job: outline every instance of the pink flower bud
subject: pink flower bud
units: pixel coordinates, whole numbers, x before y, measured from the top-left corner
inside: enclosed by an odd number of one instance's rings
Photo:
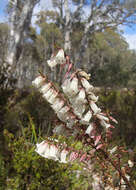
[[[101,139],[101,135],[97,136],[96,136],[94,144],[96,146],[99,142]]]
[[[80,161],[80,162],[84,161],[87,157],[87,153],[85,153],[81,156]]]
[[[73,161],[77,159],[78,157],[78,153],[77,152],[73,152],[70,154],[69,161]]]

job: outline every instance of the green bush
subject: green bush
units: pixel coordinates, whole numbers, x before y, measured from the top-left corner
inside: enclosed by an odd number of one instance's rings
[[[74,171],[81,170],[80,166],[77,164],[70,165],[66,164],[61,164],[57,162],[43,158],[34,151],[35,147],[30,141],[27,140],[27,135],[24,139],[24,136],[20,136],[19,138],[15,138],[13,134],[10,133],[6,130],[4,130],[4,134],[7,145],[6,154],[6,158],[0,156],[0,171],[2,171],[0,175],[0,179],[1,189],[6,190],[12,189],[17,190],[67,190],[65,189],[72,190],[76,190],[80,189],[87,190],[88,184],[84,177],[82,174],[78,177],[76,177],[77,173]],[[25,131],[25,133],[27,132],[29,131]]]

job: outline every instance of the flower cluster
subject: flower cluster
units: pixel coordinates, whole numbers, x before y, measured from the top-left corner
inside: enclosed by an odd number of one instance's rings
[[[79,69],[68,79],[66,79],[62,85],[62,89],[66,97],[65,99],[63,93],[59,92],[56,88],[51,81],[47,80],[47,78],[42,76],[38,76],[32,83],[35,87],[39,89],[43,96],[50,104],[52,108],[55,112],[60,121],[62,121],[61,125],[56,125],[53,131],[58,134],[70,134],[75,136],[79,131],[80,128],[85,129],[83,134],[87,134],[91,138],[94,140],[94,146],[98,145],[97,149],[102,147],[102,144],[100,144],[101,137],[100,133],[98,133],[96,125],[96,121],[100,123],[98,124],[100,125],[106,129],[107,134],[111,134],[109,129],[113,127],[110,123],[110,119],[111,120],[115,122],[117,121],[111,117],[108,118],[105,114],[101,112],[101,109],[97,106],[96,101],[97,103],[98,97],[93,93],[94,87],[87,81],[90,77],[88,74],[83,71]]]
[[[58,135],[64,135],[68,137],[72,135],[76,139],[83,141],[85,145],[91,147],[88,153],[81,151],[76,151],[69,148],[66,144],[60,145],[57,142],[57,146],[54,142],[46,140],[36,145],[36,152],[42,156],[46,158],[61,162],[62,163],[66,163],[70,161],[78,160],[85,163],[89,166],[89,162],[93,153],[97,151],[104,156],[113,167],[118,171],[119,175],[122,175],[122,180],[126,182],[130,188],[129,182],[126,176],[116,165],[112,160],[113,153],[118,160],[118,155],[114,153],[120,150],[116,147],[111,149],[107,148],[106,142],[111,138],[112,130],[115,127],[111,124],[118,122],[114,118],[107,114],[102,112],[102,110],[97,106],[98,97],[94,93],[94,87],[87,81],[90,79],[90,75],[78,68],[69,78],[66,78],[61,86],[61,90],[58,90],[52,82],[48,80],[46,76],[40,75],[32,82],[33,86],[37,88],[42,95],[44,99],[49,102],[51,107],[54,111],[59,119],[59,123],[54,127],[53,132]],[[62,65],[66,62],[64,52],[61,48],[58,53],[49,60],[48,59],[48,64],[51,68],[57,65]],[[129,161],[128,164],[130,168],[133,167],[131,161]],[[102,160],[101,159],[98,155],[98,159]],[[120,155],[119,157],[119,164],[120,162]]]
[[[81,162],[87,163],[87,162],[90,158],[90,156],[85,153],[81,151],[80,152],[80,153],[76,151],[74,151],[71,149],[67,147],[64,148],[64,146],[66,146],[65,142],[64,145],[58,143],[57,139],[56,142],[57,140],[57,145],[56,145],[50,141],[50,139],[46,140],[45,140],[40,143],[37,143],[36,145],[36,149],[35,151],[40,155],[45,158],[51,159],[55,161],[59,161],[61,163],[67,163],[78,159]]]
[[[47,64],[52,68],[59,64],[59,65],[63,65],[66,61],[63,49],[60,49],[56,55],[57,56],[52,55],[51,59],[47,61]]]

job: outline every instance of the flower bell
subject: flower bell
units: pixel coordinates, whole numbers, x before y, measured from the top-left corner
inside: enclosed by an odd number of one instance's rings
[[[47,61],[47,64],[50,65],[48,66],[52,68],[59,64],[61,65],[65,63],[66,62],[64,53],[63,49],[60,49],[56,55],[56,56],[51,57],[51,59]]]
[[[99,120],[103,120],[109,122],[109,118],[104,116],[105,115],[100,114],[96,114],[96,116]]]
[[[82,77],[81,82],[87,93],[93,90],[94,88],[84,77],[83,79]]]
[[[112,154],[117,151],[117,146],[115,146],[115,147],[109,150],[110,154]]]
[[[37,142],[36,146],[37,146],[35,150],[38,154],[42,156],[42,157],[49,158],[49,154],[50,156],[49,151],[49,145],[50,144],[46,143],[46,141],[42,141],[39,145]]]
[[[63,49],[60,49],[55,57],[57,64],[60,64],[61,65],[65,63],[66,61]]]
[[[85,111],[86,106],[83,104],[75,104],[73,108],[74,109],[74,113],[80,118],[82,118],[83,114]],[[81,101],[81,103],[82,103],[82,102]]]
[[[64,150],[61,151],[60,156],[60,162],[63,163],[67,163],[69,161],[66,160],[68,152],[65,148]]]
[[[59,160],[58,157],[59,152],[57,147],[55,145],[51,145],[50,148],[49,158],[56,161],[57,160]]]
[[[45,141],[41,142],[39,145],[37,142],[36,147],[35,151],[41,155],[44,153],[46,148],[45,147]]]
[[[69,117],[69,113],[70,107],[66,106],[65,106],[61,108],[57,113],[58,118],[63,121],[66,122],[68,117]]]
[[[86,131],[85,130],[85,134],[88,134],[90,137],[92,130],[93,132],[94,127],[93,129],[93,123],[91,123],[88,127]]]
[[[89,122],[92,116],[92,112],[89,110],[84,116],[81,120],[81,123],[84,124],[89,124]]]
[[[58,98],[57,97],[54,103],[54,104],[51,105],[51,106],[55,112],[58,112],[64,105],[64,101]]]
[[[128,164],[131,169],[134,165],[134,163],[130,160],[128,160]]]
[[[58,91],[57,93],[54,89],[53,92],[51,96],[49,97],[48,101],[50,104],[54,104],[55,100],[56,102],[56,98],[58,95]]]
[[[85,90],[82,88],[77,96],[75,101],[77,102],[75,103],[82,103],[80,102],[85,103],[86,101],[85,97],[86,99]]]
[[[47,61],[48,66],[51,68],[55,67],[57,64],[56,60],[53,58],[51,58],[51,59]]]
[[[40,88],[43,84],[45,82],[45,78],[41,77],[43,76],[38,76],[33,82],[32,80],[32,85],[37,88]]]
[[[43,85],[39,90],[40,92],[44,94],[45,93],[51,88],[51,83],[47,83]]]
[[[95,114],[97,114],[101,112],[101,109],[99,108],[98,107],[93,101],[90,101],[90,106],[92,110],[94,113]]]
[[[54,91],[53,90],[51,87],[47,92],[43,94],[43,96],[48,102],[48,99],[52,96]]]
[[[70,86],[71,83],[69,79],[66,79],[63,83],[61,87],[62,87],[64,93],[67,95],[69,94],[69,90]]]
[[[100,124],[107,129],[111,127],[111,124],[110,124],[103,120],[102,121],[101,119]]]
[[[78,79],[75,77],[74,77],[71,82],[70,84],[69,91],[70,96],[76,95],[79,91],[78,86]]]

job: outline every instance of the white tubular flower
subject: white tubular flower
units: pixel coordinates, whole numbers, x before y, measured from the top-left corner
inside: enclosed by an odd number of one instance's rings
[[[80,119],[85,111],[86,106],[83,104],[75,104],[74,106],[76,107],[73,107],[74,111],[75,115],[76,114]]]
[[[83,79],[82,77],[81,82],[87,93],[93,90],[94,88],[84,77]]]
[[[42,141],[39,145],[37,142],[35,151],[40,154],[40,155],[44,153],[45,151],[46,144],[45,141]]]
[[[47,61],[48,66],[52,68],[56,66],[57,64],[56,60],[54,58],[50,58],[52,59]]]
[[[101,119],[100,124],[107,129],[110,127],[112,126],[108,123],[106,123],[103,119],[102,121]]]
[[[76,103],[82,103],[80,102],[84,103],[86,101],[85,97],[86,99],[85,90],[82,88],[76,98]]]
[[[49,144],[45,142],[47,141],[42,141],[40,144],[36,144],[36,146],[37,146],[35,150],[38,154],[42,156],[42,157],[49,158]]]
[[[45,78],[41,77],[43,76],[38,76],[33,82],[32,80],[32,85],[37,88],[40,88],[45,81]]]
[[[67,163],[69,161],[66,160],[68,152],[68,151],[64,149],[64,150],[61,151],[60,156],[60,163]]]
[[[91,91],[88,96],[88,98],[95,102],[97,102],[99,97],[94,95]]]
[[[95,101],[90,101],[90,106],[93,112],[94,112],[94,116],[95,115],[101,112],[101,109],[99,108],[98,107],[94,102]]]
[[[55,145],[51,145],[50,148],[50,152],[49,150],[50,154],[49,152],[49,158],[56,161],[56,160],[60,160],[58,158],[59,153],[58,149]]]
[[[130,180],[130,176],[126,174],[125,176],[128,180],[129,182]]]
[[[51,105],[51,106],[55,112],[58,112],[64,105],[64,101],[58,98],[57,97],[53,105]]]
[[[109,149],[110,154],[113,154],[115,151],[116,153],[117,147],[116,145],[115,147],[110,150]]]
[[[47,83],[43,85],[39,90],[40,92],[44,94],[45,93],[51,88],[51,83]]]
[[[49,66],[49,67],[53,68],[54,67],[58,64],[60,64],[60,65],[65,63],[66,61],[63,49],[60,49],[57,54],[56,56],[51,57],[51,59],[47,61],[47,63]]]
[[[130,160],[128,160],[128,164],[131,169],[134,165],[134,163]]]
[[[96,116],[99,120],[103,120],[109,122],[109,118],[104,116],[101,114],[96,114]]]
[[[54,103],[56,100],[56,98],[58,94],[58,91],[57,93],[54,89],[53,92],[53,94],[49,97],[48,101],[50,104],[54,104]]]
[[[48,100],[51,96],[53,93],[53,89],[50,88],[47,92],[43,94],[43,96],[48,102]]]
[[[81,123],[84,124],[89,124],[89,122],[92,116],[92,112],[89,110],[84,116],[81,120]]]
[[[55,59],[58,65],[59,64],[64,64],[66,61],[63,49],[60,49],[55,57]]]
[[[74,108],[74,106],[76,103],[76,96],[73,97],[73,95],[72,97],[70,93],[69,100],[70,102],[73,108]]]
[[[85,134],[88,134],[90,137],[90,135],[93,130],[93,123],[91,123],[88,127],[86,131],[85,130]]]
[[[76,95],[78,92],[79,91],[78,86],[78,79],[75,77],[74,77],[71,82],[70,85],[69,92],[71,96]]]
[[[60,109],[57,113],[58,118],[63,121],[66,122],[69,115],[69,110],[71,109],[67,106],[64,106],[64,107]]]
[[[70,86],[71,83],[69,79],[66,79],[62,85],[61,87],[62,87],[64,93],[67,95],[69,94],[69,90]]]

